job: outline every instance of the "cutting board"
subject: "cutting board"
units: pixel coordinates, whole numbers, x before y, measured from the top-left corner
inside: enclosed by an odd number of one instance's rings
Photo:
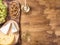
[[[59,38],[54,34],[58,33],[57,36],[59,34],[58,31],[57,30],[60,30],[60,26],[56,26],[59,25],[60,19],[59,13],[60,15],[60,13],[57,12],[60,12],[60,2],[59,4],[60,0],[51,0],[53,1],[49,0],[27,0],[27,6],[28,4],[30,8],[30,12],[27,13],[27,14],[22,11],[21,14],[21,27],[22,35],[21,33],[22,39],[22,45],[55,45],[59,44],[60,45],[58,42],[59,41],[60,42],[59,40],[60,38]],[[24,0],[19,0],[19,1],[21,4],[22,6],[24,4]],[[54,32],[55,30],[58,32]],[[59,17],[59,18],[58,19],[58,17]],[[58,29],[58,27],[59,27],[59,28]],[[57,38],[56,39],[56,37],[57,37]],[[56,42],[56,40],[57,40],[57,41]]]
[[[5,23],[1,24],[0,26],[3,26],[7,21],[12,20],[16,21],[19,27],[19,35],[18,43],[15,45],[20,45],[21,38],[21,34],[20,33],[21,33],[20,20],[21,16],[20,18],[20,11],[21,13],[20,9],[20,5],[18,1],[14,0],[5,0],[3,1],[4,3],[7,7],[7,15]]]

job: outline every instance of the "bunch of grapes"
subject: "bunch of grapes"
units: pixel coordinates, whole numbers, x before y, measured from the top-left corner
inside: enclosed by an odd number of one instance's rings
[[[7,10],[6,6],[2,3],[2,0],[0,0],[0,24],[4,23],[5,21],[5,19],[7,15]]]

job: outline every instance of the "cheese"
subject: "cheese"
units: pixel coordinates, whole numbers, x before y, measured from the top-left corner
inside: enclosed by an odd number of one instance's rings
[[[17,41],[19,37],[19,33],[15,34],[15,32],[19,31],[19,28],[17,22],[16,22],[12,20],[9,21],[3,25],[0,29],[0,45],[2,44],[3,45],[9,45],[14,43],[14,45]]]
[[[14,33],[18,31],[19,29],[18,24],[14,21],[12,21],[12,23],[11,32]]]
[[[5,25],[0,29],[2,33],[7,34],[9,30],[11,23],[8,23]]]
[[[17,22],[16,22],[12,20],[11,20],[7,22],[0,28],[0,31],[5,34],[9,33],[10,30],[12,34],[13,33],[14,33],[18,31],[19,29]]]
[[[13,43],[14,41],[14,35],[12,34],[7,35],[0,33],[0,45],[8,45],[9,43],[9,45]]]

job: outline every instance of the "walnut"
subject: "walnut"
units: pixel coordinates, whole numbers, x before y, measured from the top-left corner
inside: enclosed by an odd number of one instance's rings
[[[12,1],[10,2],[9,3],[9,14],[12,19],[18,18],[16,17],[19,15],[20,11],[19,5],[17,1]]]

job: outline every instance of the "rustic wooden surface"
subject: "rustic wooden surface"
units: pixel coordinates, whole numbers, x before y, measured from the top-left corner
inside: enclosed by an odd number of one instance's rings
[[[60,35],[57,34],[60,34],[60,33],[56,33],[54,32],[59,32],[60,30],[60,0],[27,0],[27,5],[29,5],[31,9],[29,13],[27,13],[27,14],[22,11],[21,12],[21,25],[22,39],[22,45],[60,45],[59,41],[60,43],[60,36],[59,38]],[[24,0],[19,0],[19,1],[21,5],[24,4]],[[27,37],[27,35],[28,35],[28,36]]]

